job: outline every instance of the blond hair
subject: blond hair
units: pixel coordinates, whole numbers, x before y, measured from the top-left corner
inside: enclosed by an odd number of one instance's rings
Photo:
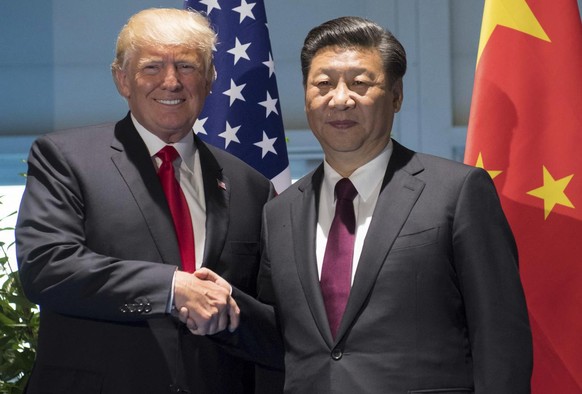
[[[203,57],[207,78],[211,81],[214,77],[214,72],[212,52],[216,42],[216,34],[212,29],[207,18],[194,10],[189,10],[165,8],[152,8],[138,12],[130,18],[119,34],[117,41],[115,58],[111,66],[113,72],[124,69],[135,54],[140,48],[151,47],[163,47],[172,46],[188,48],[198,52]]]

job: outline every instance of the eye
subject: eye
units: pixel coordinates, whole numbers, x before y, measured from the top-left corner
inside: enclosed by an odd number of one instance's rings
[[[354,79],[352,83],[353,86],[358,87],[367,87],[371,85],[372,84],[371,81],[370,81],[366,79]]]
[[[370,81],[359,79],[355,80],[353,80],[351,84],[351,90],[360,95],[364,95],[372,85]]]
[[[197,68],[196,65],[188,63],[180,63],[177,65],[177,69],[180,73],[184,74],[188,74],[193,72],[198,69]]]
[[[150,75],[155,74],[160,71],[160,66],[157,64],[145,64],[142,69],[144,73]]]

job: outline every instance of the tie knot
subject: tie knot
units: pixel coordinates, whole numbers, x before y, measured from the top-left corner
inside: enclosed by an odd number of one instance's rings
[[[343,199],[351,201],[355,198],[358,193],[356,189],[352,183],[348,178],[343,178],[336,183],[335,190],[337,200]]]
[[[167,145],[155,154],[163,161],[161,162],[167,162],[171,163],[180,155],[174,147],[170,145]]]

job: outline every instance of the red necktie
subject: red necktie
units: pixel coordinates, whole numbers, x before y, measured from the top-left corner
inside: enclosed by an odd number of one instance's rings
[[[336,203],[335,215],[329,233],[322,268],[320,283],[328,320],[333,337],[335,338],[347,303],[351,287],[352,265],[355,236],[355,216],[353,204],[353,200],[357,194],[357,190],[348,178],[343,178],[335,185]]]
[[[195,261],[195,256],[194,237],[190,212],[185,196],[175,176],[173,162],[179,155],[174,147],[167,145],[156,154],[162,161],[161,165],[158,172],[158,176],[167,199],[172,216],[179,246],[182,263],[182,269],[187,272],[194,272],[196,266]]]

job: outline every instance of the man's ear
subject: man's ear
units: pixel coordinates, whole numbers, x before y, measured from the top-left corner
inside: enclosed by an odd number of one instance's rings
[[[117,88],[117,89],[121,96],[125,97],[127,99],[130,95],[130,89],[128,77],[127,72],[121,69],[113,69],[112,72],[113,79]]]
[[[393,99],[393,108],[395,113],[399,112],[401,108],[403,100],[403,82],[401,77],[400,79],[399,79],[393,83],[392,89]]]
[[[212,63],[211,68],[207,73],[206,84],[206,95],[207,97],[210,93],[212,88],[212,86],[217,77],[217,73],[214,64],[213,65]]]

